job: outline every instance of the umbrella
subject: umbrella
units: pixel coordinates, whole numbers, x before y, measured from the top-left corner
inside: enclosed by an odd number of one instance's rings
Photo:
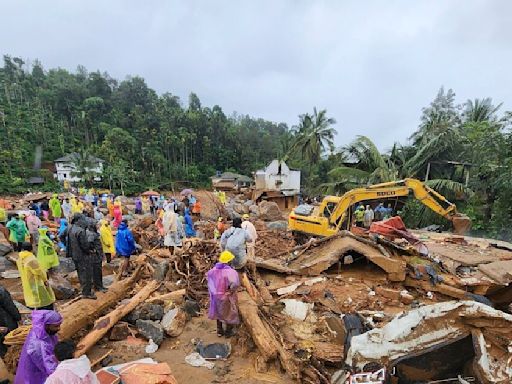
[[[193,191],[191,190],[193,189],[185,189],[181,191],[180,195],[183,196],[191,195]]]
[[[143,193],[142,192],[142,196],[158,196],[161,194],[157,192],[152,190],[149,190],[147,191]]]

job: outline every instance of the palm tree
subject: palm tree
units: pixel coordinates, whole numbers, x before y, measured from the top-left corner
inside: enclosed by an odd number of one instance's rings
[[[317,164],[327,149],[332,152],[334,148],[333,140],[336,130],[330,126],[336,123],[336,119],[327,117],[327,110],[322,110],[318,112],[315,106],[312,116],[307,113],[299,116],[300,120],[298,127],[295,130],[295,140],[289,152],[300,151],[302,158],[308,161],[310,169],[312,165]]]
[[[72,176],[77,176],[81,178],[84,182],[86,186],[92,186],[95,177],[98,176],[94,170],[96,166],[93,156],[90,153],[88,149],[80,149],[75,156],[74,160],[76,171],[72,172]]]
[[[496,112],[500,109],[503,103],[501,103],[496,106],[494,106],[492,102],[492,98],[485,98],[481,99],[467,100],[465,104],[465,108],[462,114],[463,122],[466,123],[472,122],[476,123],[480,122],[495,121],[497,120],[496,116]]]

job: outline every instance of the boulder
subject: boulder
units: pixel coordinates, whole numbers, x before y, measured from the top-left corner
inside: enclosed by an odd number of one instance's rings
[[[180,335],[183,331],[185,325],[187,321],[188,317],[186,312],[180,308],[175,308],[168,311],[163,318],[161,322],[162,327],[168,336],[172,337],[176,337]]]
[[[248,200],[243,203],[243,204],[248,207],[250,208],[251,206],[255,204],[254,201],[250,200]]]
[[[153,224],[154,220],[153,216],[149,214],[146,214],[140,219],[136,225],[138,227],[143,228],[141,229],[146,229]]]
[[[9,270],[16,269],[16,265],[14,264],[6,258],[2,256],[0,256],[0,272],[3,272]],[[1,249],[1,244],[0,247]]]
[[[244,214],[248,214],[249,212],[249,206],[239,203],[234,205],[234,211],[242,215]]]
[[[50,287],[53,289],[56,299],[60,300],[69,299],[74,296],[75,290],[69,281],[61,275],[57,273],[54,273],[50,276],[49,281]]]
[[[273,202],[263,201],[259,204],[259,211],[260,219],[264,220],[265,221],[279,221],[283,219],[283,217],[277,203]]]
[[[131,324],[135,324],[139,320],[147,320],[160,321],[162,318],[164,313],[162,305],[147,303],[143,303],[134,310],[123,319]]]
[[[140,334],[147,339],[152,339],[158,346],[162,343],[164,336],[164,330],[161,324],[158,322],[150,320],[142,320],[140,319],[136,321],[136,326]]]
[[[250,213],[255,215],[259,215],[259,210],[258,206],[253,204],[249,208]]]
[[[67,274],[76,270],[75,264],[71,258],[61,257],[59,257],[59,265],[55,269],[56,272],[62,274]]]
[[[182,308],[188,315],[192,317],[196,317],[200,315],[201,314],[201,310],[200,306],[196,301],[192,300],[186,300],[182,307]]]
[[[266,227],[271,230],[286,230],[288,225],[286,221],[272,221],[274,222],[270,222],[266,223]]]
[[[13,249],[11,245],[5,237],[3,233],[0,230],[0,256],[4,256],[13,251]]]
[[[107,288],[111,286],[114,283],[115,279],[115,275],[112,274],[112,275],[103,276],[102,280],[103,284],[103,286]]]
[[[109,340],[114,341],[118,341],[125,340],[130,334],[130,332],[128,324],[124,322],[121,322],[114,325],[110,332]]]

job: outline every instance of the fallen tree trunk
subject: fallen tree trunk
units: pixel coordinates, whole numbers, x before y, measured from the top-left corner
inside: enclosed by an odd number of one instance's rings
[[[129,292],[131,288],[138,279],[142,266],[139,266],[130,277],[114,282],[105,293],[98,293],[98,299],[94,300],[82,299],[67,306],[60,311],[63,318],[63,322],[58,335],[61,340],[70,338],[79,331],[95,321],[101,313],[123,299]]]
[[[238,296],[239,300],[239,308],[242,320],[244,324],[247,328],[252,338],[263,358],[265,362],[276,358],[278,353],[278,344],[272,333],[258,315],[258,307],[256,303],[247,292],[239,292]]]
[[[78,343],[75,354],[75,357],[79,357],[87,352],[99,340],[122,318],[127,315],[139,305],[147,299],[151,293],[159,287],[160,281],[152,280],[134,296],[127,302],[121,304],[112,311],[97,320],[96,321],[92,330]]]
[[[170,300],[174,302],[178,302],[183,300],[183,299],[186,294],[186,289],[181,289],[179,290],[160,295],[150,298],[146,302],[151,303],[159,301],[165,301]]]

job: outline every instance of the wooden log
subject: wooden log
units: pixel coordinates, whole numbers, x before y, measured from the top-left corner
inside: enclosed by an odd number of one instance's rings
[[[82,299],[71,304],[59,311],[63,318],[63,322],[58,335],[60,340],[69,339],[79,331],[95,321],[101,313],[123,299],[130,292],[131,288],[138,279],[142,266],[139,266],[130,277],[114,282],[109,288],[107,292],[97,294],[98,300]]]
[[[186,294],[186,289],[181,289],[179,290],[160,295],[150,298],[146,300],[148,303],[152,303],[158,301],[169,301],[178,302],[182,301],[184,297]]]
[[[152,280],[133,297],[127,302],[121,304],[112,311],[97,320],[96,321],[92,330],[78,343],[75,354],[75,357],[79,357],[87,352],[99,340],[122,318],[127,315],[139,305],[147,299],[151,293],[159,287],[160,282]]]
[[[246,290],[250,297],[254,300],[256,304],[260,305],[264,302],[258,290],[254,286],[249,279],[246,273],[243,273],[241,279],[241,283],[242,285]]]
[[[439,283],[434,286],[429,281],[417,280],[407,277],[405,280],[404,285],[410,287],[418,288],[427,291],[437,292],[457,299],[466,299],[471,300],[466,291],[453,287],[443,283]]]
[[[277,341],[270,330],[258,315],[258,307],[256,303],[247,292],[238,292],[239,308],[242,320],[244,324],[247,328],[252,338],[263,358],[265,362],[276,358],[278,345]]]
[[[330,363],[335,364],[340,364],[343,360],[343,352],[344,348],[342,344],[331,343],[327,342],[314,342],[313,355],[316,359]]]

